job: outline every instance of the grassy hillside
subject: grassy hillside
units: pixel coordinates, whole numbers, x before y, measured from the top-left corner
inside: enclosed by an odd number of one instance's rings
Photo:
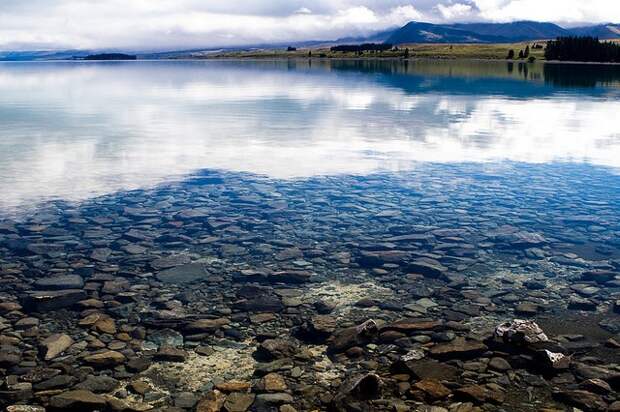
[[[276,50],[259,50],[217,53],[203,55],[199,54],[184,56],[194,58],[255,58],[259,59],[274,58],[305,58],[309,57],[316,58],[368,58],[372,59],[401,58],[408,56],[412,58],[463,59],[480,59],[505,60],[510,49],[514,50],[516,55],[529,44],[531,49],[530,54],[540,60],[544,59],[544,49],[533,49],[534,43],[525,43],[505,44],[413,44],[399,46],[398,51],[372,52],[365,52],[361,54],[350,52],[333,52],[328,48],[301,49],[296,51]]]

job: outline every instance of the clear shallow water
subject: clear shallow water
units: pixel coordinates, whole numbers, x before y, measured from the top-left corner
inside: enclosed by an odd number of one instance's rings
[[[5,211],[21,210],[51,199],[78,201],[122,190],[150,187],[205,169],[247,172],[278,178],[305,178],[320,175],[368,174],[380,171],[408,171],[426,162],[443,164],[467,162],[500,164],[507,161],[539,164],[560,162],[609,167],[612,174],[620,167],[620,132],[614,119],[620,111],[620,70],[614,67],[534,66],[476,62],[291,62],[210,62],[54,63],[9,63],[0,65],[0,208]]]

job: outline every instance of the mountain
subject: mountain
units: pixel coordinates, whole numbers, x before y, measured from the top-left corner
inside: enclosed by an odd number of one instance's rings
[[[603,24],[605,25],[590,26],[574,28],[570,30],[573,35],[586,36],[598,37],[600,39],[611,39],[620,38],[620,24]]]
[[[553,39],[564,36],[592,36],[604,39],[620,38],[620,25],[610,24],[567,29],[552,23],[529,21],[519,21],[510,23],[481,23],[439,24],[412,22],[393,32],[385,42],[394,44],[413,43],[507,43],[527,41]]]
[[[411,22],[403,27],[393,32],[391,36],[385,42],[393,44],[414,43],[496,43],[508,41],[505,37],[483,34],[461,28],[457,28],[449,25],[438,25],[429,23]]]
[[[508,23],[485,23],[453,24],[451,27],[474,32],[480,34],[499,37],[514,40],[528,40],[547,39],[570,35],[570,31],[552,23],[548,23],[531,21],[519,21]]]

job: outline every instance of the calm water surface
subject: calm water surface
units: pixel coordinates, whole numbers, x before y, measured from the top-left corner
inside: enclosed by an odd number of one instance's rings
[[[56,63],[5,63],[0,65],[0,208],[5,214],[29,209],[48,200],[79,201],[123,190],[145,188],[179,179],[203,169],[246,172],[284,179],[414,170],[428,163],[498,165],[516,162],[535,165],[550,164],[605,168],[612,182],[620,164],[620,132],[616,119],[620,109],[620,70],[614,67],[581,67],[472,62],[290,62],[210,61],[206,62]]]

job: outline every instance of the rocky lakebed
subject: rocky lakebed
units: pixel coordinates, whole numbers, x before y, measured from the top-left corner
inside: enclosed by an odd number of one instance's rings
[[[71,411],[166,411],[170,412],[319,411],[620,411],[620,179],[601,168],[582,173],[583,165],[426,165],[407,172],[325,177],[284,181],[250,174],[204,171],[183,180],[152,188],[116,193],[73,204],[56,200],[0,221],[0,406],[10,412]]]

